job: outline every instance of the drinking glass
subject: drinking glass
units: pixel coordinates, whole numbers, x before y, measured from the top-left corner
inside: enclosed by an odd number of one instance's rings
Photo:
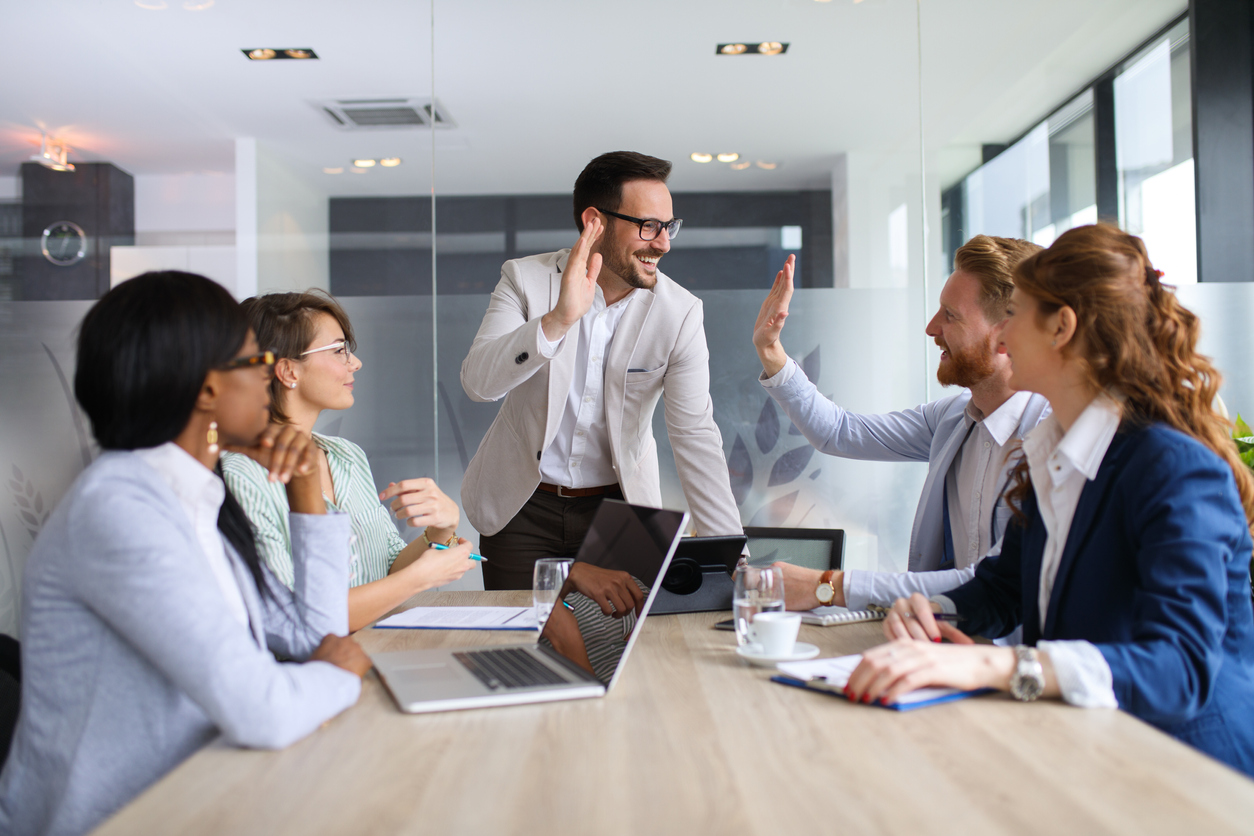
[[[573,560],[572,558],[543,558],[536,561],[533,573],[533,603],[539,631],[543,632],[547,620],[558,600],[559,595],[567,579]]]
[[[759,613],[770,612],[783,612],[785,607],[783,574],[781,569],[773,566],[755,567],[743,562],[734,571],[733,617],[737,642],[740,647],[749,644],[749,626]]]

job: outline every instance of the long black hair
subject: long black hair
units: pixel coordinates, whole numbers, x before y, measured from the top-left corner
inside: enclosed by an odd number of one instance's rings
[[[208,372],[234,358],[246,341],[249,325],[243,308],[223,287],[200,275],[177,271],[148,272],[111,289],[90,309],[79,328],[75,396],[89,418],[98,443],[106,450],[129,450],[154,447],[172,440],[187,426]],[[218,519],[218,529],[245,562],[262,597],[271,597],[256,545],[254,531],[241,506],[228,489]]]

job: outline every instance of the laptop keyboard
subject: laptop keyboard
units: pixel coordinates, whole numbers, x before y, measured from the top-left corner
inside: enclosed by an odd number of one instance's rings
[[[453,653],[454,658],[471,672],[487,687],[492,690],[513,689],[565,684],[569,682],[537,659],[525,648],[491,648],[483,650]]]

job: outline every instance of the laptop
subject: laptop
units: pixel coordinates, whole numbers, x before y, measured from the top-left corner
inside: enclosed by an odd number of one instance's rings
[[[747,540],[745,535],[702,537],[685,537],[681,539],[651,610],[653,615],[717,611],[728,611],[732,609],[733,587],[732,574],[743,553]]]
[[[619,617],[604,615],[599,605],[575,591],[567,594],[568,609],[559,604],[535,642],[529,644],[388,652],[371,655],[376,670],[403,713],[419,713],[599,697],[605,695],[617,682],[654,601],[689,517],[687,513],[650,508],[607,499],[602,502],[575,559],[609,571],[628,573],[645,595],[640,611]]]

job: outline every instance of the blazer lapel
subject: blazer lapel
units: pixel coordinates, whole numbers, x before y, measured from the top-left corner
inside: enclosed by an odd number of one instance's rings
[[[1103,459],[1096,478],[1085,485],[1078,502],[1052,589],[1042,636],[1048,638],[1054,634],[1060,600],[1078,553],[1085,543],[1108,498],[1111,484],[1121,470],[1118,460],[1121,456],[1126,437],[1122,432],[1117,432]],[[1037,582],[1033,589],[1039,590],[1039,564],[1037,570]]]
[[[626,375],[633,355],[645,328],[655,295],[652,290],[636,289],[615,331],[605,366],[604,393],[607,428],[613,454],[616,461],[620,459],[619,443],[621,436]]]
[[[578,344],[580,327],[577,323],[566,336],[557,353],[550,361],[547,367],[548,379],[546,424],[545,426],[544,449],[548,448],[557,432],[570,390]],[[548,312],[554,309],[560,294],[561,283],[569,253],[564,253],[558,260],[550,276]]]

